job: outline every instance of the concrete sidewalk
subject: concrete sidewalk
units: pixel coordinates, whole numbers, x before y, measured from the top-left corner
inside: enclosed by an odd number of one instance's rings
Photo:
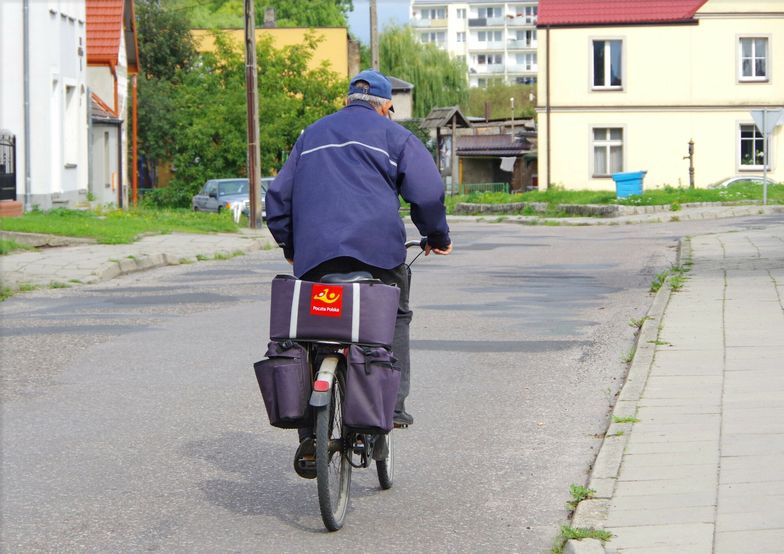
[[[691,259],[694,265],[682,290],[669,294],[660,292],[642,329],[637,352],[588,485],[597,491],[594,499],[580,502],[571,526],[603,528],[615,535],[603,548],[597,540],[570,541],[563,552],[654,553],[784,553],[784,225],[764,230],[701,236],[684,243],[681,262]],[[624,417],[635,417],[638,421],[616,423]]]
[[[48,286],[54,283],[92,283],[109,280],[119,275],[162,266],[193,262],[199,259],[218,259],[256,250],[275,247],[275,243],[267,228],[254,231],[244,230],[238,233],[193,234],[185,233],[175,233],[143,237],[135,243],[114,245],[93,244],[47,248],[10,254],[0,258],[0,281],[3,287],[18,289],[20,285]]]

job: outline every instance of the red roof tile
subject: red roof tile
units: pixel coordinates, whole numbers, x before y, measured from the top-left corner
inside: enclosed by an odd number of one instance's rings
[[[123,20],[124,0],[86,0],[87,44],[87,63],[117,63],[123,28]]]
[[[708,0],[549,0],[539,0],[537,25],[541,26],[550,25],[588,25],[680,22],[692,20],[695,12]]]

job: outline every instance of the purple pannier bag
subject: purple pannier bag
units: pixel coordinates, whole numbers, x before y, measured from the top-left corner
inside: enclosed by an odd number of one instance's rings
[[[399,288],[379,283],[346,283],[342,284],[318,283],[298,280],[291,276],[279,275],[272,280],[270,319],[270,336],[272,340],[324,340],[390,346],[393,338],[400,292]]]
[[[356,431],[372,433],[388,433],[393,427],[393,417],[401,376],[401,371],[390,351],[384,347],[371,347],[355,345],[349,347],[344,405],[344,424]]]
[[[312,380],[307,351],[302,345],[287,340],[282,342],[270,342],[266,353],[267,359],[255,363],[254,368],[271,426],[283,428],[295,428],[312,425],[309,398]]]

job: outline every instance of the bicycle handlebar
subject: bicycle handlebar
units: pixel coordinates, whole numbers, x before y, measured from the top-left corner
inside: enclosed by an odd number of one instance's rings
[[[415,246],[419,246],[422,250],[424,250],[426,245],[427,245],[427,239],[428,238],[424,237],[419,240],[410,240],[405,242],[405,246],[407,249]]]

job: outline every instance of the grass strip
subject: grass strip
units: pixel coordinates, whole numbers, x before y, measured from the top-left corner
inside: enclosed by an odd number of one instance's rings
[[[33,247],[25,244],[22,244],[12,240],[0,239],[0,255],[6,255],[12,252],[19,250],[30,250],[34,249]]]
[[[491,204],[524,203],[540,202],[548,204],[550,208],[546,214],[535,213],[531,210],[530,215],[539,215],[558,216],[556,206],[560,204],[596,204],[603,205],[616,204],[630,206],[669,205],[673,211],[679,211],[683,203],[762,201],[762,184],[750,182],[739,182],[723,188],[690,188],[666,186],[660,189],[644,190],[643,194],[617,199],[614,191],[567,190],[560,187],[552,187],[542,191],[532,191],[519,194],[503,193],[473,193],[466,195],[446,196],[445,201],[448,213],[453,213],[456,204],[461,203]],[[769,184],[768,189],[768,201],[772,204],[784,204],[784,184]]]
[[[0,229],[7,231],[27,232],[78,237],[91,237],[104,244],[121,244],[132,243],[144,234],[166,234],[174,232],[192,233],[237,232],[239,227],[233,221],[229,212],[218,214],[205,213],[186,210],[163,210],[144,208],[124,210],[105,210],[87,211],[59,208],[48,211],[33,210],[19,217],[5,218],[0,219]]]

